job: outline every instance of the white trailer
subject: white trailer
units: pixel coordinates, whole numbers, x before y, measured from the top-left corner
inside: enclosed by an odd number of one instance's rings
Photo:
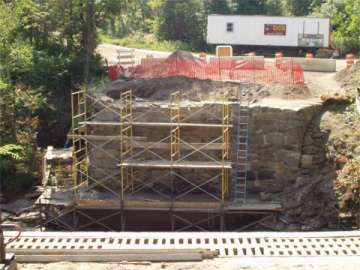
[[[322,48],[330,46],[330,18],[304,17],[290,17],[268,16],[234,15],[209,15],[207,26],[207,44],[222,44],[252,46],[269,46],[276,47],[280,46],[287,47],[312,48]]]

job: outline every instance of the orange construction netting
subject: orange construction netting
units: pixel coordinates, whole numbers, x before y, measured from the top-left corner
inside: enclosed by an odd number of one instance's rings
[[[298,63],[293,62],[292,60],[282,61],[278,64],[272,63],[267,63],[263,60],[251,59],[246,59],[242,60],[236,59],[228,59],[214,58],[207,62],[200,60],[196,58],[192,59],[186,59],[174,57],[170,57],[165,59],[153,58],[142,59],[141,64],[127,69],[119,73],[127,76],[143,78],[156,78],[163,77],[184,76],[189,78],[206,79],[222,81],[246,81],[262,83],[273,83],[295,85],[304,84],[304,75],[302,66]]]

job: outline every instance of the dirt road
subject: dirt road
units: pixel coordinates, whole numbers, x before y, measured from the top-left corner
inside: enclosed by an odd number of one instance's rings
[[[104,43],[99,45],[96,51],[110,62],[117,62],[117,50],[120,49],[130,49],[125,47],[109,44]],[[140,59],[145,57],[145,56],[150,54],[154,56],[155,57],[166,57],[172,53],[173,52],[166,52],[153,50],[143,49],[134,49],[135,51],[135,56],[137,61],[140,62]],[[337,71],[341,70],[345,68],[346,64],[345,60],[341,59],[336,60],[337,67]],[[274,58],[266,58],[266,61],[270,62],[274,62]],[[196,55],[198,54],[193,54]]]
[[[117,50],[126,50],[130,48],[108,44],[100,44],[96,50],[96,52],[103,56],[110,63],[118,62],[117,61],[117,57],[118,55]],[[140,59],[146,57],[146,56],[151,54],[155,57],[164,57],[164,58],[171,54],[171,52],[165,52],[149,50],[139,49],[135,49],[135,58],[138,64],[139,62],[140,64]]]

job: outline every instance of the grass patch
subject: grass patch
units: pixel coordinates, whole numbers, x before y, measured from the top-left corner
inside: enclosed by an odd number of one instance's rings
[[[127,47],[141,49],[151,49],[161,51],[189,50],[190,50],[189,45],[179,41],[163,41],[157,40],[155,36],[151,34],[135,33],[123,38],[115,38],[108,35],[104,33],[100,32],[99,35],[100,41],[103,43],[107,43]]]

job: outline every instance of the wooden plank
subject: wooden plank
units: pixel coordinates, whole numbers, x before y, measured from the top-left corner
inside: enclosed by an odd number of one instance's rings
[[[177,201],[173,202],[169,200],[167,201],[159,201],[144,199],[142,200],[126,199],[124,201],[124,210],[142,210],[165,211],[173,210],[180,211],[188,211],[201,212],[206,211],[206,213],[213,211],[217,211],[221,207],[221,203],[219,202],[207,200],[203,201]],[[80,199],[76,201],[77,207],[87,209],[120,209],[121,206],[118,200],[100,200]]]
[[[142,161],[144,162],[136,161],[125,161],[119,164],[118,166],[134,167],[143,168],[169,168],[190,169],[223,169],[221,168],[232,169],[231,162],[212,162],[190,161],[186,161],[176,162],[156,160],[149,160],[147,161]]]
[[[170,143],[154,142],[145,142],[146,138],[146,137],[133,136],[130,141],[131,145],[135,148],[139,148],[160,149],[170,149]],[[193,150],[201,148],[203,150],[221,150],[223,145],[221,144],[223,143],[210,143],[212,144],[204,143],[190,143],[186,144],[182,143],[180,145],[181,149],[188,150]],[[120,135],[116,136],[98,135],[68,135],[68,138],[86,138],[90,140],[99,141],[121,140],[120,139]]]
[[[202,261],[203,259],[202,254],[195,252],[191,252],[189,253],[178,253],[156,254],[151,253],[145,254],[128,254],[100,255],[93,254],[91,255],[27,255],[16,255],[17,261],[20,262],[32,263],[47,262],[61,262],[65,261],[78,262],[109,262],[132,261],[141,261],[164,262],[195,261]]]
[[[84,135],[76,135],[68,134],[68,136],[67,137],[71,139],[72,138],[85,138],[89,140],[107,141],[114,140],[120,140],[121,136],[121,135],[112,136],[106,135],[88,135],[90,134]],[[130,137],[135,141],[145,141],[147,137],[135,136]]]
[[[212,128],[233,127],[233,125],[214,124],[202,123],[176,123],[176,126],[185,127],[199,127]],[[165,127],[169,127],[173,125],[175,125],[169,122],[134,122],[128,123],[130,122],[125,122],[125,124],[136,126],[152,126]],[[109,122],[111,121],[106,122],[102,121],[86,121],[84,122],[80,122],[80,124],[96,125],[101,126],[119,126],[121,121],[117,122]]]
[[[260,203],[258,202],[254,203],[250,203],[248,202],[244,204],[235,205],[229,205],[224,208],[228,211],[235,211],[233,212],[242,211],[255,211],[260,209],[264,211],[278,211],[282,210],[282,206],[281,203],[270,201],[271,202]]]
[[[209,144],[205,143],[191,143],[187,144],[181,143],[180,142],[179,147],[184,150],[193,150],[197,149],[206,150],[222,150],[223,144],[221,143],[213,143]],[[171,145],[170,143],[166,143],[146,142],[141,142],[137,141],[133,140],[135,141],[130,142],[134,148],[139,148],[160,149],[170,149]]]
[[[135,248],[137,249],[9,249],[7,250],[17,255],[15,256],[22,255],[95,255],[115,255],[140,254],[169,254],[167,253],[175,254],[194,253],[198,253],[203,254],[207,256],[216,255],[216,252],[209,249],[201,248],[167,249],[162,248],[158,249],[141,249]]]

